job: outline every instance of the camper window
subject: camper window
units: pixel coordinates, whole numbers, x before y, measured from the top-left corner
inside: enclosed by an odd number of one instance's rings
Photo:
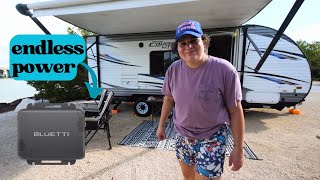
[[[175,61],[179,59],[179,57],[177,53],[172,51],[151,51],[150,54],[150,75],[159,76],[164,76],[169,66]]]
[[[221,35],[215,35],[211,36],[211,41],[208,50],[208,54],[213,56],[225,59],[231,62],[232,46],[232,35],[228,34],[225,34]]]

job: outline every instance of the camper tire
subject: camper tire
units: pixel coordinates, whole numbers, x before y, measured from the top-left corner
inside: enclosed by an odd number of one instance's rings
[[[142,117],[148,117],[152,112],[152,107],[150,103],[149,102],[148,103],[146,98],[140,98],[136,100],[134,104],[134,111],[137,116]]]

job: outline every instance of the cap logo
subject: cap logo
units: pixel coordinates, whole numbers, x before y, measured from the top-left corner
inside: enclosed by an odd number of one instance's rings
[[[193,22],[188,21],[183,23],[178,27],[178,33],[179,33],[184,30],[187,29],[192,29],[197,30],[195,26],[195,23]]]

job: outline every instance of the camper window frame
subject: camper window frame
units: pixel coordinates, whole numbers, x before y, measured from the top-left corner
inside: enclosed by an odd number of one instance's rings
[[[173,62],[180,59],[179,54],[176,52],[172,50],[157,50],[153,51],[150,51],[149,54],[149,74],[152,76],[162,76],[164,77],[166,72],[169,67]],[[151,61],[152,63],[152,58],[151,54],[155,52],[159,52],[157,53],[162,52],[163,54],[163,74],[159,74],[158,72],[158,74],[152,73],[152,68]],[[164,54],[165,53],[167,52],[170,52],[170,58],[172,61],[172,54],[176,54],[177,56],[177,58],[170,63],[170,65],[169,65],[166,67],[164,63],[165,63]]]

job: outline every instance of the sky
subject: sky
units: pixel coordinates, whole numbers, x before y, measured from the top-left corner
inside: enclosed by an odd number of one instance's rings
[[[15,35],[24,34],[43,34],[42,30],[28,17],[22,15],[15,9],[15,5],[19,3],[23,3],[25,4],[45,0],[6,0],[2,1],[2,7],[0,13],[0,21],[2,24],[0,31],[1,36],[0,41],[0,67],[9,67],[9,47],[10,41]],[[294,40],[304,40],[310,43],[314,41],[320,41],[320,21],[319,14],[320,0],[305,0],[301,7],[293,19],[284,33]],[[257,15],[250,20],[247,24],[254,24],[266,26],[276,29],[280,29],[279,28],[295,2],[295,0],[274,0]],[[53,17],[41,17],[39,19],[52,34],[67,34],[67,27],[73,27],[71,25]]]

